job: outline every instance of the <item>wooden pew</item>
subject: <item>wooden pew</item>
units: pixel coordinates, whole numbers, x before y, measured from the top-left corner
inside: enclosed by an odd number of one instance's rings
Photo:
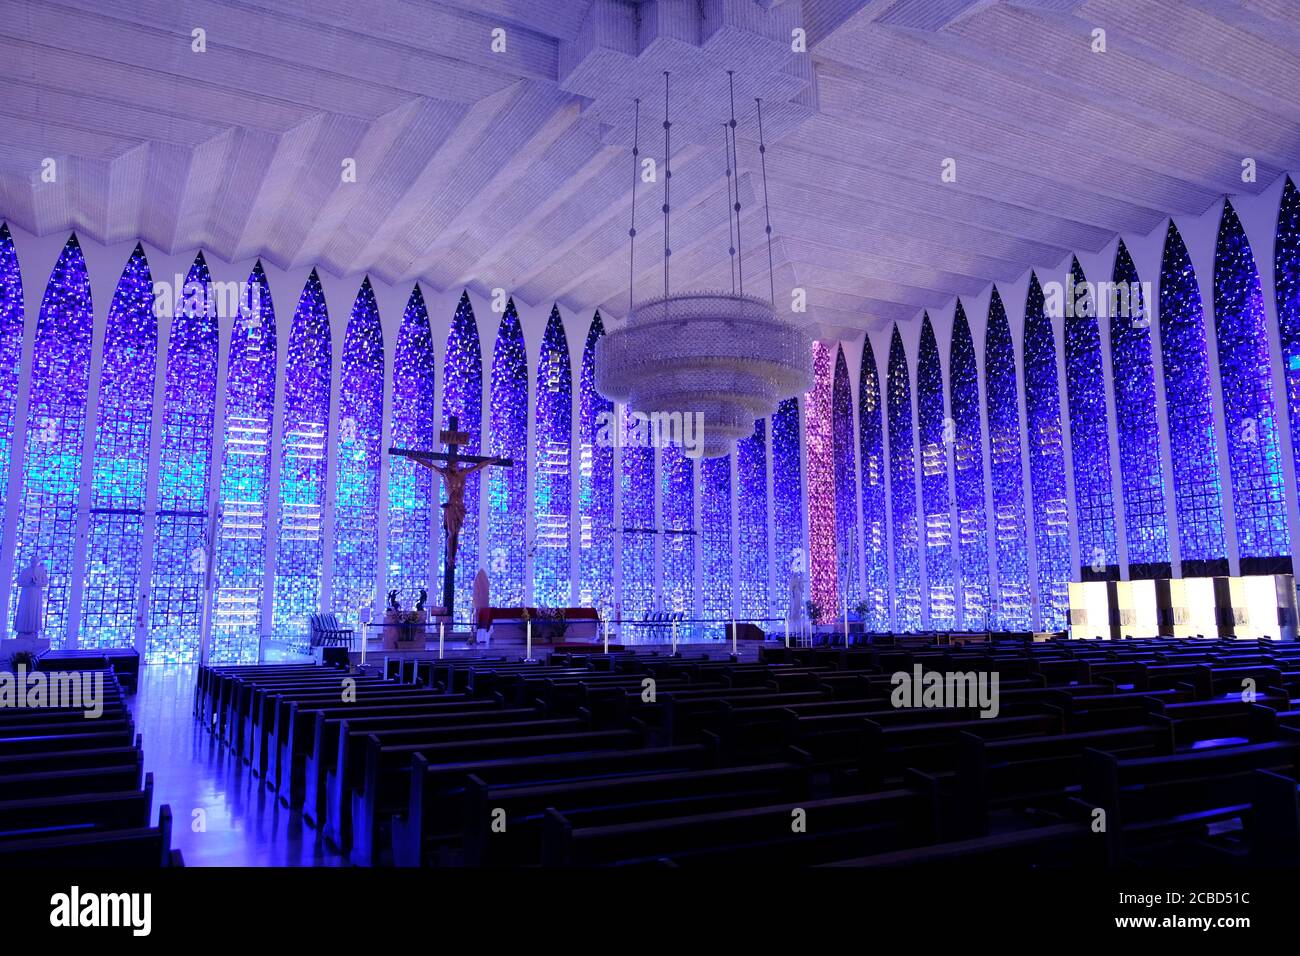
[[[401,812],[409,795],[411,766],[416,753],[423,754],[430,764],[533,756],[545,754],[606,749],[630,749],[644,745],[644,735],[630,730],[584,731],[526,736],[519,735],[482,739],[462,739],[428,744],[414,743],[384,745],[376,736],[368,740],[365,752],[364,783],[359,792],[348,790],[343,801],[336,789],[331,789],[330,826],[336,845],[350,842],[354,861],[360,865],[371,865],[381,845],[380,828],[390,817]],[[350,804],[350,811],[335,813],[334,799]]]
[[[1240,746],[1208,749],[1163,756],[1124,759],[1094,749],[1085,753],[1085,775],[1079,805],[1088,813],[1097,808],[1105,809],[1109,859],[1113,865],[1161,855],[1161,845],[1180,838],[1180,850],[1196,859],[1216,856],[1201,842],[1210,825],[1249,817],[1254,789],[1253,770],[1271,770],[1293,775],[1300,752],[1300,741],[1290,740]]]
[[[499,709],[494,701],[463,700],[461,695],[439,695],[427,702],[380,704],[361,703],[331,707],[293,703],[286,731],[277,746],[279,756],[270,779],[273,786],[290,806],[301,806],[308,795],[310,774],[315,773],[319,781],[323,780],[327,764],[333,760],[337,752],[337,722],[351,717],[359,719],[368,717],[450,713],[462,714],[491,712]],[[322,722],[336,721],[331,728],[322,728]]]
[[[180,853],[171,848],[172,815],[169,807],[165,804],[160,807],[158,826],[130,829],[54,835],[24,839],[0,840],[0,869],[15,870],[19,868],[104,868],[121,870],[132,867],[165,867],[183,865]]]
[[[0,841],[46,835],[41,831],[106,830],[121,830],[148,827],[152,809],[154,785],[152,774],[146,774],[143,787],[116,791],[91,791],[57,795],[30,796],[24,799],[0,801]]]
[[[789,762],[706,770],[692,769],[573,781],[548,782],[529,786],[491,786],[476,774],[468,777],[463,842],[465,864],[472,866],[534,865],[540,862],[542,820],[549,809],[559,810],[573,826],[596,826],[773,804],[797,805],[808,797],[809,777],[807,770]],[[494,830],[494,821],[504,813],[504,830]]]
[[[137,753],[134,763],[111,766],[37,771],[11,774],[0,774],[0,801],[7,801],[106,792],[139,790],[143,779],[143,757]]]
[[[1067,791],[1080,785],[1084,775],[1084,754],[1089,748],[1131,757],[1173,753],[1174,737],[1170,725],[1154,723],[1142,726],[1032,737],[990,739],[970,732],[960,734],[951,807],[944,807],[944,817],[954,819],[954,831],[964,836],[985,836],[988,832],[988,814],[995,809],[1052,806],[1065,798]]]
[[[721,861],[729,865],[765,865],[779,858],[791,863],[823,862],[850,853],[877,852],[929,842],[933,833],[934,810],[928,796],[919,790],[901,789],[863,795],[781,803],[775,805],[591,827],[575,826],[561,811],[549,810],[544,821],[542,855],[543,866],[593,866],[670,858],[677,863]],[[795,810],[804,810],[807,832],[794,832]]]
[[[696,769],[714,766],[717,760],[717,747],[708,743],[683,746],[557,754],[433,765],[424,754],[415,754],[410,769],[411,788],[407,811],[393,818],[393,857],[397,866],[421,866],[431,861],[431,850],[459,841],[466,816],[465,796],[470,775],[490,785],[590,780],[653,771]]]
[[[930,867],[1005,867],[1051,869],[1070,867],[1104,865],[1103,842],[1082,822],[1069,822],[1000,834],[882,853],[820,864],[826,867]]]

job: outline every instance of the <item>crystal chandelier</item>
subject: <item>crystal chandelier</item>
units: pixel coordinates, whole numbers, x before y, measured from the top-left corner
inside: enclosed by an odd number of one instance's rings
[[[732,170],[735,154],[734,86],[730,122],[724,126],[727,150],[728,219],[731,236],[732,291],[669,293],[670,229],[670,123],[668,119],[668,76],[665,72],[664,267],[664,295],[632,306],[624,326],[606,334],[597,344],[595,385],[599,393],[640,413],[702,416],[702,454],[706,457],[723,457],[732,451],[737,441],[752,435],[756,420],[772,415],[780,401],[811,387],[811,336],[775,314],[770,215],[766,223],[771,301],[743,293],[743,263],[739,258],[741,208],[738,178],[733,195]],[[633,222],[629,233],[633,255],[635,247],[635,196],[640,138],[633,148]],[[761,101],[757,101],[765,203],[767,194]]]

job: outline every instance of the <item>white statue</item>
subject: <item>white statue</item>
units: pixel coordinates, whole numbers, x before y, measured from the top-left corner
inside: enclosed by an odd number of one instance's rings
[[[37,639],[42,628],[44,605],[44,589],[49,583],[48,573],[44,565],[33,554],[28,565],[19,572],[17,580],[20,590],[14,627],[19,639]]]
[[[804,574],[796,569],[791,571],[789,581],[787,624],[790,633],[799,638],[804,637],[807,626],[804,602]]]

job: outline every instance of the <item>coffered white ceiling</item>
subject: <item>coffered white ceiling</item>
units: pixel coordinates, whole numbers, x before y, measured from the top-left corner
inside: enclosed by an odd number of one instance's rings
[[[1222,194],[1262,189],[1300,156],[1300,0],[301,0],[0,0],[0,216],[38,235],[69,230],[106,242],[140,238],[171,252],[197,248],[225,260],[260,255],[277,264],[449,288],[505,288],[530,302],[626,311],[634,97],[641,96],[641,153],[663,163],[663,71],[672,73],[672,287],[730,288],[724,141],[727,69],[735,69],[745,288],[768,294],[754,97],[763,98],[777,303],[788,310],[791,287],[807,289],[808,319],[831,335],[902,319],[1078,250],[1097,250],[1119,231],[1149,231],[1168,214],[1199,214]],[[661,290],[662,180],[637,187],[636,298]],[[1257,184],[1241,182],[1245,157],[1258,163]],[[941,163],[956,159],[956,182],[941,182]],[[808,53],[791,50],[795,29],[806,31]],[[42,161],[55,159],[56,182],[42,181]],[[1096,28],[1106,30],[1106,53],[1092,51]],[[505,52],[490,49],[497,28],[505,29]],[[347,159],[356,161],[356,183],[340,175]],[[192,50],[195,29],[205,33],[206,53]]]

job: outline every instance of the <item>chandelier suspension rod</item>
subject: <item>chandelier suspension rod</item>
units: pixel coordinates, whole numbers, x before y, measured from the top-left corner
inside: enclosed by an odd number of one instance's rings
[[[664,203],[663,207],[664,219],[664,266],[663,270],[664,280],[664,297],[667,298],[669,291],[669,260],[671,255],[670,234],[670,184],[671,176],[670,153],[669,86],[669,71],[664,71],[665,83],[664,138],[665,146],[664,167]]]
[[[732,177],[730,141],[726,123],[723,123],[724,135],[724,148],[726,159],[727,210],[729,231],[729,259],[731,278],[731,290],[734,295],[736,291],[736,265],[735,256],[736,252],[732,204]]]
[[[634,146],[632,151],[633,161],[633,175],[631,221],[629,232],[630,243],[629,254],[629,313],[633,307],[634,283],[634,270],[636,202],[637,181],[639,177],[639,98],[635,98],[634,103]]]
[[[766,240],[769,263],[769,282],[772,305],[775,306],[773,257],[772,248],[772,230],[770,222],[770,206],[766,173],[765,148],[761,108],[761,98],[756,98],[758,123],[760,139],[759,149],[762,171],[765,213],[765,226]]]
[[[728,70],[728,75],[730,106],[730,131],[732,160],[736,168],[736,185],[734,206],[736,222],[736,230],[737,270],[739,281],[739,294],[744,295],[743,274],[743,251],[740,234],[741,230],[741,205],[739,197],[739,175],[736,145],[736,131],[737,123],[735,118],[734,97],[734,71]]]

